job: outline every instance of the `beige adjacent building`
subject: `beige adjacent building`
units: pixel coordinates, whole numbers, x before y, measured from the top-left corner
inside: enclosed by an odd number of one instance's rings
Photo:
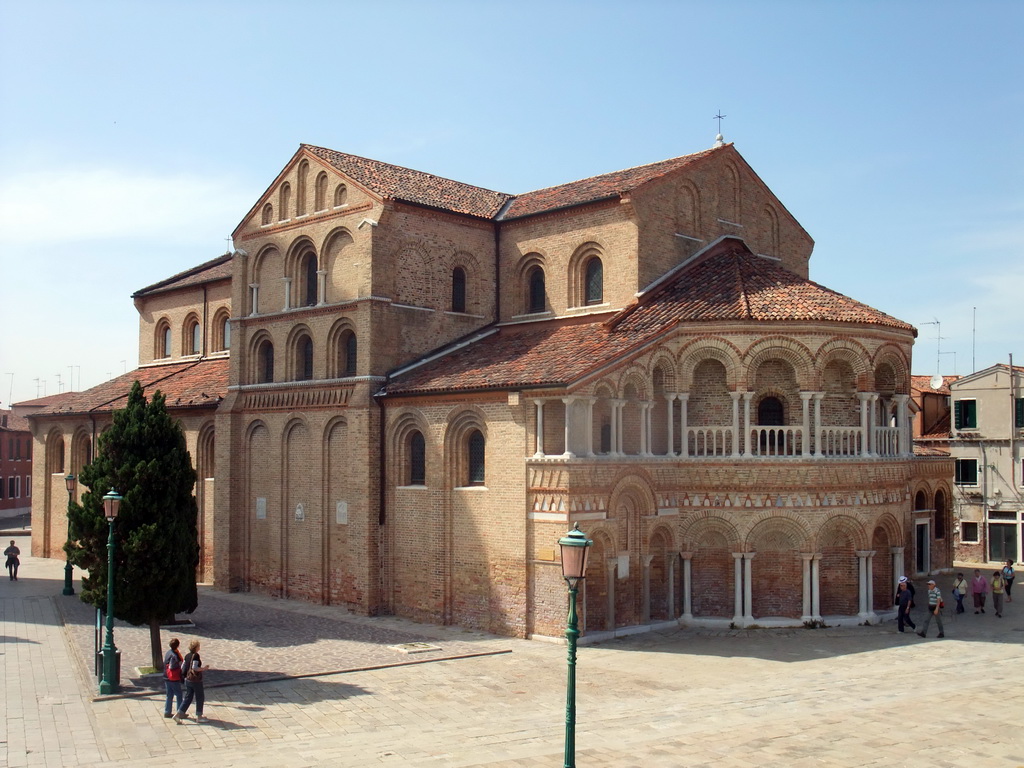
[[[956,557],[969,561],[998,563],[1009,559],[1019,561],[1022,550],[1022,514],[1024,507],[1024,367],[998,364],[960,378],[950,384],[952,419],[949,450],[955,461],[955,512],[960,534]]]
[[[900,574],[934,572],[952,565],[950,458],[914,456],[910,406],[913,327],[808,280],[812,239],[731,144],[520,195],[491,191],[390,164],[302,144],[238,224],[232,253],[138,292],[141,368],[33,418],[36,447],[47,456],[34,474],[34,553],[53,557],[66,530],[58,497],[63,472],[77,468],[135,377],[164,393],[184,425],[200,477],[202,577],[221,589],[250,591],[521,636],[562,634],[566,607],[555,542],[576,522],[595,542],[583,593],[582,626],[587,634],[636,630],[666,622],[740,626],[874,621],[891,611],[894,583]]]

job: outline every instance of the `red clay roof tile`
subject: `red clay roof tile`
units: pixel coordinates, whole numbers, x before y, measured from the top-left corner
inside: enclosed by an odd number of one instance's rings
[[[231,253],[226,253],[216,258],[182,272],[139,290],[132,294],[133,298],[150,294],[160,293],[177,289],[232,278]]]

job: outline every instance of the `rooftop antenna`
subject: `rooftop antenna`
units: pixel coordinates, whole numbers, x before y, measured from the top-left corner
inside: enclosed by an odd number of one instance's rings
[[[39,391],[40,392],[40,378],[36,378],[32,380],[36,383],[37,390],[36,394],[36,398],[40,397]]]
[[[4,375],[11,376],[10,383],[10,387],[8,404],[13,406],[13,390],[14,372],[9,372]]]
[[[721,130],[721,123],[722,119],[726,118],[727,116],[721,114],[721,110],[719,109],[717,114],[712,118],[718,121],[718,133],[716,137],[715,146],[716,147],[724,146],[724,141],[723,136]]]
[[[59,393],[63,392],[63,388],[61,375],[58,371],[55,375],[58,381],[58,393]]]
[[[954,359],[954,364],[953,375],[957,375],[957,357],[956,359],[957,351],[950,351],[946,352],[939,353],[945,355],[953,355]]]
[[[977,370],[976,365],[975,353],[976,351],[976,318],[977,306],[973,307],[972,332],[972,366],[971,368],[972,372]]]
[[[229,235],[229,237],[224,238],[226,243],[227,243],[226,254],[231,254],[233,249],[232,246],[232,239]]]
[[[941,350],[941,340],[945,337],[941,337],[941,324],[936,317],[933,321],[920,323],[919,325],[936,325],[937,356],[936,359],[936,373],[941,375],[941,366],[940,357],[942,353]]]

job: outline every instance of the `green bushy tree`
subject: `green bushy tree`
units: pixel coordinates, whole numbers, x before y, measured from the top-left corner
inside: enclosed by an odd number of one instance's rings
[[[96,458],[82,469],[79,480],[86,489],[79,504],[72,504],[69,514],[70,542],[64,547],[71,562],[89,572],[83,579],[80,599],[98,608],[106,610],[108,524],[105,518],[102,497],[112,488],[123,496],[118,517],[114,523],[115,551],[114,617],[135,625],[149,625],[154,668],[162,664],[160,626],[180,612],[192,613],[197,606],[196,568],[198,564],[197,507],[194,495],[195,473],[180,424],[167,414],[164,397],[158,390],[148,402],[138,381],[134,382],[125,408],[114,412],[112,425],[99,437]]]

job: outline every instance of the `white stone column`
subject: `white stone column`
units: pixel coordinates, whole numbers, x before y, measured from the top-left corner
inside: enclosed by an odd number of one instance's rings
[[[744,613],[743,594],[743,561],[744,553],[732,553],[734,560],[734,612],[733,623],[737,626],[742,626]]]
[[[623,414],[626,403],[626,400],[617,399],[612,401],[613,405],[613,425],[612,429],[613,451],[614,455],[620,456],[624,455]]]
[[[811,566],[813,555],[806,553],[801,554],[802,562],[803,591],[802,596],[802,611],[801,620],[806,623],[811,621],[813,616],[812,611]]]
[[[291,298],[291,289],[292,277],[283,277],[282,279],[284,286],[284,310],[290,310],[292,307]]]
[[[858,618],[865,620],[868,618],[869,609],[868,598],[868,552],[864,551],[856,551],[855,553],[858,558],[858,570],[859,574],[858,593]]]
[[[320,306],[326,304],[326,281],[327,271],[323,269],[319,269],[317,272],[317,305]]]
[[[258,315],[259,309],[259,283],[251,283],[249,286],[251,293],[251,307],[250,316]]]
[[[817,554],[812,555],[812,619],[816,621],[822,621],[820,610],[820,562],[823,555]]]
[[[908,455],[913,452],[910,447],[908,424],[908,405],[909,395],[903,394],[899,394],[894,396],[896,403],[896,418],[897,424],[898,446],[897,451],[898,455]]]
[[[581,399],[586,404],[585,429],[586,434],[585,441],[585,454],[588,458],[594,456],[593,435],[594,419],[593,417],[596,398],[591,397]]]
[[[571,442],[572,434],[571,425],[574,408],[573,407],[575,397],[561,398],[564,408],[564,449],[563,458],[575,458],[575,454],[571,450]]]
[[[876,551],[872,550],[867,552],[866,581],[867,603],[867,612],[869,621],[874,621],[878,619],[873,607],[874,602],[873,587],[873,561]]]
[[[650,431],[649,427],[650,421],[650,403],[646,401],[640,401],[638,405],[640,413],[640,433],[639,456],[650,456]]]
[[[899,578],[905,575],[904,552],[904,548],[893,546],[890,551],[892,557],[894,582],[892,586],[893,594],[895,595],[898,585]]]
[[[801,391],[799,395],[801,399],[802,413],[802,426],[804,434],[804,438],[801,444],[800,456],[806,456],[810,442],[810,437],[812,428],[809,415],[809,401],[815,394],[811,392]],[[820,456],[817,439],[815,441],[815,457]]]
[[[688,457],[688,403],[689,393],[682,393],[677,395],[680,402],[680,429],[681,447],[680,456],[684,457]]]
[[[733,390],[730,394],[732,401],[732,426],[733,430],[732,447],[732,457],[739,457],[739,447],[740,443],[739,436],[740,427],[739,420],[739,400],[742,393]]]
[[[860,415],[862,440],[860,456],[871,456],[871,434],[873,430],[870,418],[869,409],[871,399],[876,396],[868,392],[857,392],[856,395],[860,402]]]
[[[751,408],[751,402],[755,393],[750,391],[742,393],[744,405],[744,413],[743,420],[744,426],[743,431],[742,456],[748,456],[752,455],[749,444],[750,442],[751,420],[750,414]]]
[[[545,456],[543,442],[544,423],[543,412],[544,401],[537,399],[534,400],[536,411],[536,434],[535,438],[536,448],[534,458],[542,458]]]
[[[752,605],[752,560],[756,553],[752,552],[748,552],[744,554],[744,579],[745,611],[745,618],[748,625],[753,624]]]
[[[683,561],[683,583],[682,587],[683,593],[683,619],[689,621],[693,619],[692,608],[692,552],[681,552],[680,555]]]
[[[667,619],[672,620],[676,620],[675,603],[674,598],[676,561],[679,554],[674,552],[666,554],[667,585]]]
[[[674,447],[674,402],[676,395],[666,393],[664,396],[667,402],[667,449],[665,455],[671,457],[675,456]]]

